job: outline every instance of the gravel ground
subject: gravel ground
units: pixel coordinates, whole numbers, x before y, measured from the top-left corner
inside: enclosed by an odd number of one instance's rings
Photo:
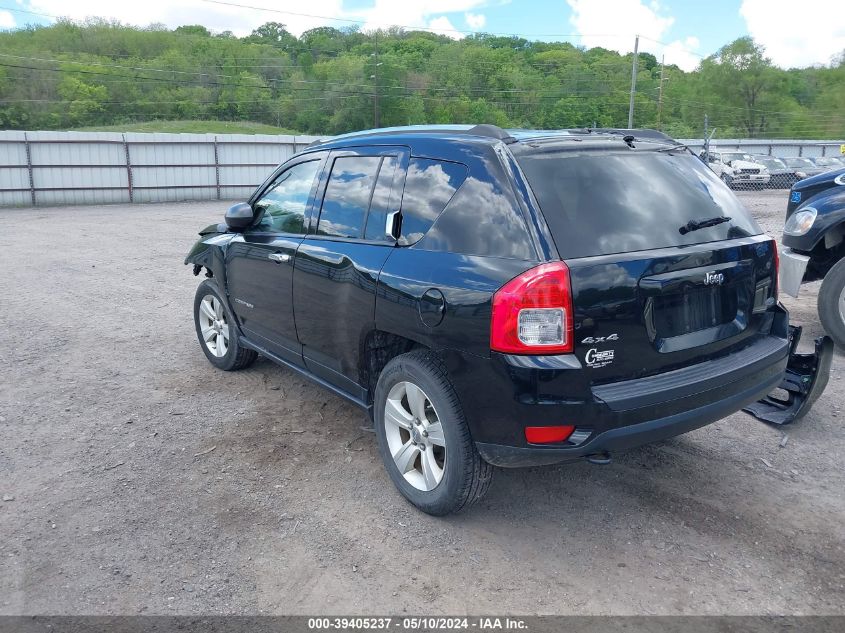
[[[619,455],[609,468],[582,464],[498,473],[488,498],[465,514],[439,520],[414,511],[391,487],[361,411],[290,372],[262,359],[247,371],[229,374],[214,370],[198,348],[190,312],[196,280],[181,263],[199,228],[222,217],[223,202],[0,211],[0,476],[0,614],[424,613],[609,614],[845,614],[845,491],[842,354],[836,356],[830,387],[808,417],[784,433],[741,414],[664,443]],[[739,194],[770,233],[781,229],[785,192]],[[809,336],[819,334],[815,284],[786,304]]]

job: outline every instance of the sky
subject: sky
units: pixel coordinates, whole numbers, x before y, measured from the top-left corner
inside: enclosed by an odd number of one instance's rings
[[[171,28],[186,24],[202,24],[215,33],[228,30],[241,37],[267,21],[283,22],[294,35],[318,26],[342,27],[358,24],[364,29],[397,26],[428,29],[458,39],[476,31],[551,41],[567,41],[588,47],[599,46],[625,53],[633,50],[635,35],[640,35],[640,49],[690,71],[702,60],[738,37],[751,34],[775,64],[783,68],[829,65],[834,57],[845,50],[845,2],[841,0],[804,0],[800,2],[777,0],[531,0],[308,0],[151,0],[123,2],[112,0],[0,0],[0,29],[11,29],[31,24],[49,24],[60,16],[78,20],[97,16],[139,26],[160,22]]]

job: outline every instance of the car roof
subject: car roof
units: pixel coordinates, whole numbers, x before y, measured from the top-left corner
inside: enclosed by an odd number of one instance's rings
[[[501,142],[514,146],[530,143],[533,148],[543,145],[566,147],[573,141],[579,141],[577,149],[584,149],[587,145],[604,147],[628,142],[629,139],[638,142],[666,144],[677,144],[673,139],[659,131],[648,129],[599,128],[583,128],[548,130],[524,129],[504,129],[494,125],[445,124],[441,125],[415,125],[380,128],[349,133],[314,142],[308,146],[307,150],[328,149],[350,147],[364,143],[408,145],[427,144],[437,141],[489,146]]]

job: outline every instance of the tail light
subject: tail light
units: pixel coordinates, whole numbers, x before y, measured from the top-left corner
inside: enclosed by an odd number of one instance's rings
[[[773,248],[774,271],[773,292],[773,297],[776,301],[778,297],[779,275],[779,253],[777,244],[776,240],[772,240]]]
[[[573,352],[572,297],[569,270],[564,262],[554,262],[540,265],[525,272],[508,282],[493,295],[490,346],[493,351],[520,354],[553,354]]]
[[[560,426],[551,426],[525,427],[525,433],[526,441],[535,444],[560,443],[565,441],[571,436],[575,429],[575,425],[562,425]]]

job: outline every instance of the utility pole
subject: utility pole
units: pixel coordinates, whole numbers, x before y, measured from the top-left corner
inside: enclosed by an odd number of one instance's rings
[[[665,55],[663,55],[661,60],[659,92],[658,101],[657,124],[657,129],[661,131],[661,120],[662,116],[663,96],[664,74]]]
[[[374,36],[374,73],[371,77],[374,81],[374,93],[373,97],[374,113],[374,128],[380,128],[380,115],[379,92],[378,70],[381,63],[379,62],[378,43],[378,31],[374,31]]]
[[[633,128],[634,101],[636,89],[638,58],[638,49],[639,37],[638,34],[635,38],[635,43],[633,55],[632,75],[629,107],[628,120],[628,127],[629,129]]]

